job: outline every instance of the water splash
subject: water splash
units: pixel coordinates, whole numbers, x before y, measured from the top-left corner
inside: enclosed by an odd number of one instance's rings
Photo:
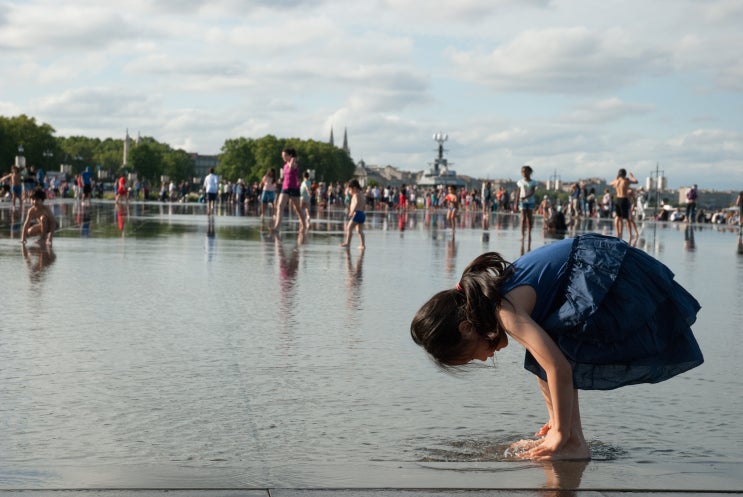
[[[510,462],[523,461],[520,456],[539,443],[539,439],[525,439],[515,436],[500,440],[471,438],[451,440],[441,440],[436,445],[418,449],[418,462],[434,463],[443,462],[450,463],[455,462],[476,463],[489,462]],[[593,440],[588,443],[593,460],[608,461],[620,459],[627,456],[627,451],[617,446],[597,440]]]

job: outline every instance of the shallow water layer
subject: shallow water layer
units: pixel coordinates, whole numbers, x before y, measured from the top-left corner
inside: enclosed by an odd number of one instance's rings
[[[666,263],[703,306],[694,329],[707,361],[700,367],[665,383],[581,394],[583,424],[595,458],[590,464],[552,467],[514,460],[507,451],[509,443],[533,435],[547,416],[533,377],[522,369],[523,351],[516,343],[499,353],[495,364],[458,376],[442,374],[410,340],[408,326],[415,311],[434,292],[454,285],[466,264],[482,251],[495,250],[512,260],[531,247],[522,245],[515,215],[493,215],[485,231],[478,213],[462,213],[455,239],[445,227],[443,213],[370,213],[366,226],[366,251],[339,248],[345,220],[339,211],[316,217],[307,236],[298,237],[295,220],[287,219],[279,236],[269,235],[256,215],[231,207],[208,219],[201,205],[135,204],[119,208],[108,202],[84,208],[72,202],[54,202],[60,227],[51,250],[31,244],[23,251],[18,241],[21,214],[0,203],[0,265],[3,311],[0,326],[0,488],[137,487],[522,487],[549,486],[611,488],[683,488],[741,489],[742,382],[736,368],[742,349],[737,331],[742,318],[743,256],[738,254],[737,231],[722,227],[648,223],[636,245]],[[575,230],[612,233],[609,222],[588,221]],[[531,248],[552,242],[536,225]]]

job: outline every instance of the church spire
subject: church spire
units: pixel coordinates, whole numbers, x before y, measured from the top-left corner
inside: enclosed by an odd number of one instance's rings
[[[330,136],[329,143],[332,146],[334,146],[334,140],[333,127],[331,126]]]
[[[127,127],[124,140],[123,147],[123,156],[122,167],[125,168],[128,166],[128,157],[131,144],[131,139],[128,132],[128,128]]]
[[[348,146],[347,128],[344,128],[344,132],[343,145],[342,149],[350,156],[350,150]]]

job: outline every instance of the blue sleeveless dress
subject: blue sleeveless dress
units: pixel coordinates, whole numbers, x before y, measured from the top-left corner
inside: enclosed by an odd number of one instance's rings
[[[571,239],[567,239],[536,249],[513,262],[514,273],[500,287],[504,294],[519,286],[528,285],[535,289],[537,299],[531,317],[550,335],[573,367],[573,383],[576,388],[590,390],[608,390],[631,384],[661,382],[702,364],[703,356],[690,327],[695,322],[700,306],[696,299],[675,281],[671,270],[649,255],[619,239],[595,234],[587,234]],[[524,367],[546,381],[546,373],[527,350]]]

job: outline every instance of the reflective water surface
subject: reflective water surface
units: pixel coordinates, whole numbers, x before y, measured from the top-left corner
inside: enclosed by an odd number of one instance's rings
[[[0,321],[0,488],[390,487],[743,489],[742,379],[736,368],[743,351],[739,330],[743,315],[743,256],[738,253],[737,228],[646,223],[637,245],[666,263],[704,306],[694,329],[706,358],[706,364],[669,382],[581,394],[583,422],[595,459],[589,463],[540,464],[513,460],[506,451],[510,442],[533,435],[547,416],[533,377],[522,368],[523,350],[515,343],[498,353],[495,365],[454,377],[440,372],[410,339],[408,327],[415,310],[434,292],[454,285],[465,265],[480,252],[494,250],[513,260],[523,251],[515,215],[493,215],[485,231],[478,213],[462,213],[455,239],[445,227],[443,213],[370,213],[366,225],[366,251],[339,248],[345,219],[340,211],[317,216],[308,235],[300,238],[290,217],[279,236],[270,236],[254,213],[231,207],[208,220],[202,205],[135,203],[119,208],[103,201],[84,208],[68,200],[51,202],[60,225],[52,248],[19,245],[21,214],[0,203],[0,275],[3,312]],[[587,220],[577,229],[610,233],[610,224]],[[531,248],[553,241],[536,225]]]

